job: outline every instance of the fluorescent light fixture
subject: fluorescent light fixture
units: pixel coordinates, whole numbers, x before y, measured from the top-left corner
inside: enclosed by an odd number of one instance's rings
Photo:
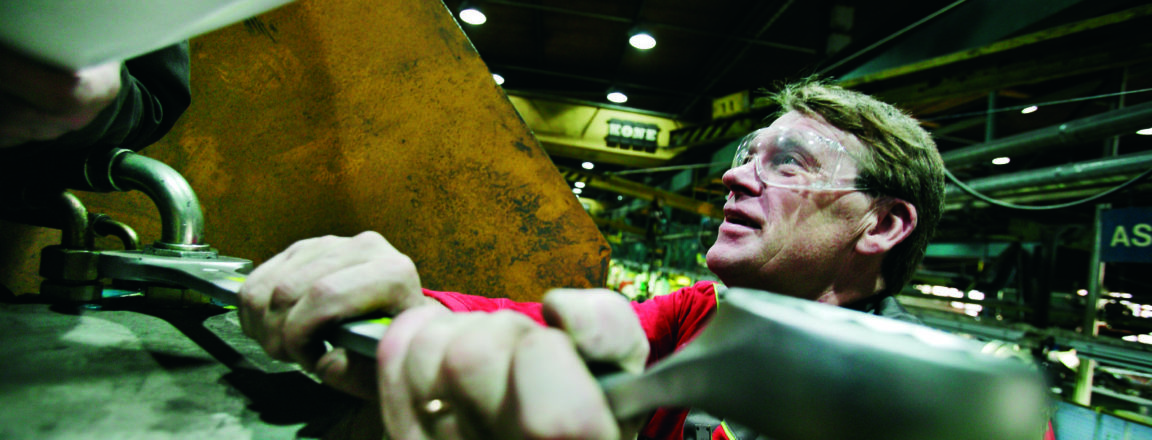
[[[627,102],[628,98],[623,92],[615,91],[608,94],[607,97],[608,100],[614,103],[623,103]]]
[[[1010,158],[1008,157],[997,157],[992,160],[992,163],[996,165],[1004,165],[1010,163]]]
[[[501,75],[494,73],[493,72],[492,76],[497,85],[502,85],[505,81],[505,80]]]
[[[1152,128],[1145,128],[1147,129],[1142,129],[1137,131],[1137,134],[1142,135],[1152,135]]]
[[[594,168],[594,164],[591,162],[583,162],[581,166],[584,169],[590,170]]]
[[[578,181],[573,183],[576,188],[584,188],[586,183]]]
[[[1032,113],[1038,110],[1038,106],[1033,105],[1025,108],[1021,110],[1022,115],[1023,114],[1027,114]]]
[[[459,16],[461,20],[469,24],[476,25],[480,25],[486,22],[486,16],[479,10],[473,7],[469,7],[460,11]]]
[[[630,45],[641,50],[649,50],[656,46],[656,40],[650,34],[642,32],[631,35],[629,41]]]

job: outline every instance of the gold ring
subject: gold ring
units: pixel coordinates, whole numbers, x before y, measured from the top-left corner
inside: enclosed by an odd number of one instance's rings
[[[424,403],[422,408],[424,415],[430,418],[436,418],[445,415],[451,411],[451,406],[446,400],[438,399],[431,399]]]

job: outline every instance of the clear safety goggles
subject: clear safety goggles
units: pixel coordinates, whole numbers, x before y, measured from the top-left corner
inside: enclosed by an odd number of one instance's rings
[[[753,161],[756,174],[764,184],[775,187],[819,191],[851,191],[867,189],[856,184],[858,161],[838,142],[806,130],[770,128],[758,129],[746,136],[739,145],[731,167],[736,168]]]

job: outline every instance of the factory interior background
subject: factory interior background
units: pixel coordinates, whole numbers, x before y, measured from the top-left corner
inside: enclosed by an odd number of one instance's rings
[[[1021,1],[828,2],[582,2],[555,4],[502,1],[471,3],[448,0],[476,48],[611,245],[612,257],[606,285],[638,300],[711,278],[702,257],[714,239],[727,190],[719,180],[741,135],[769,120],[775,110],[756,101],[778,81],[818,74],[835,78],[839,84],[876,95],[912,113],[932,134],[952,175],[984,197],[974,196],[950,181],[945,216],[920,270],[898,299],[930,325],[950,331],[1007,341],[1046,360],[1055,391],[1067,402],[1065,424],[1082,418],[1085,428],[1069,438],[1126,438],[1122,422],[1116,432],[1097,426],[1102,413],[1149,425],[1152,388],[1152,277],[1148,276],[1151,186],[1143,177],[1150,168],[1152,140],[1152,46],[1145,30],[1151,5],[1140,2]],[[1089,397],[1076,396],[1078,370],[1089,358],[1098,359]],[[469,7],[487,17],[483,24],[468,24]],[[651,36],[649,50],[628,42],[643,34]]]
[[[927,325],[984,340],[994,340],[1039,362],[1059,400],[1057,438],[1151,438],[1152,423],[1152,180],[1152,3],[1126,0],[820,0],[627,0],[445,0],[406,11],[343,0],[329,6],[355,18],[339,18],[306,1],[191,40],[194,106],[169,136],[143,152],[171,164],[187,177],[203,201],[210,242],[223,253],[262,261],[300,237],[377,229],[415,259],[426,287],[534,299],[541,284],[611,288],[638,302],[711,278],[703,258],[716,236],[727,191],[721,181],[741,136],[771,120],[776,109],[764,102],[765,91],[785,81],[818,75],[897,105],[922,121],[934,138],[951,174],[943,219],[921,267],[898,299]],[[140,227],[141,237],[159,235],[153,205],[140,195],[81,196],[91,211],[113,211]],[[8,288],[17,294],[38,290],[37,256],[2,271]],[[60,237],[30,229],[20,243],[29,256]],[[324,69],[349,59],[341,74]],[[561,214],[575,210],[587,215],[570,219]]]

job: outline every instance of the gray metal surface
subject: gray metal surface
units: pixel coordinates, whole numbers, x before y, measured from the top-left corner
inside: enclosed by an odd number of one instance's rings
[[[0,439],[271,439],[320,438],[358,403],[313,381],[292,366],[269,359],[256,344],[241,334],[234,312],[223,313],[219,308],[205,314],[202,309],[162,309],[145,306],[143,297],[110,299],[103,309],[65,309],[42,304],[0,303],[0,423]]]

